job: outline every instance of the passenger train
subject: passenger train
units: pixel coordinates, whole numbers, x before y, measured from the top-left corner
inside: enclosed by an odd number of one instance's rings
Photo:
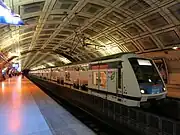
[[[136,107],[140,107],[144,103],[153,101],[157,102],[161,100],[166,98],[167,93],[165,84],[160,74],[160,73],[155,64],[151,59],[142,58],[132,53],[124,53],[116,55],[110,56],[95,60],[87,63],[67,65],[62,67],[43,69],[29,72],[29,73],[47,80],[55,81],[61,85],[68,87],[72,86],[72,90],[79,90],[83,92],[109,100],[128,106]]]

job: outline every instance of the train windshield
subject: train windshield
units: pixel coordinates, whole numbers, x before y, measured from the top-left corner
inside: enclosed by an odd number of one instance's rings
[[[142,83],[146,83],[159,84],[163,84],[163,83],[160,76],[159,75],[155,67],[155,66],[151,60],[147,59],[131,58],[129,58],[130,63],[132,67],[137,78],[137,80],[139,84]]]

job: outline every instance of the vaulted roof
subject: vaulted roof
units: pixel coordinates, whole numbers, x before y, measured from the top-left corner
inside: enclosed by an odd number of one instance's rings
[[[1,38],[0,43],[2,52],[6,53],[11,52],[16,52],[20,54],[18,58],[21,62],[23,68],[32,68],[46,63],[50,63],[56,65],[61,65],[65,63],[74,62],[93,59],[98,57],[105,56],[122,52],[129,52],[144,53],[169,49],[180,44],[180,39],[180,2],[177,0],[4,0],[7,5],[11,7],[16,13],[20,14],[26,25],[24,26],[10,26],[0,25],[1,29],[0,30]]]

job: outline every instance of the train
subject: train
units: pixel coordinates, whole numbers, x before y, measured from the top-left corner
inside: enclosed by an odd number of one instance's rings
[[[71,89],[80,91],[85,92],[91,95],[100,97],[126,106],[137,107],[141,107],[144,103],[157,102],[162,100],[166,98],[167,92],[165,84],[162,78],[158,69],[152,59],[148,59],[137,55],[133,53],[123,53],[121,54],[103,57],[92,61],[78,64],[72,64],[59,67],[43,69],[38,70],[30,71],[30,74],[50,81],[54,81],[60,85],[73,88]]]

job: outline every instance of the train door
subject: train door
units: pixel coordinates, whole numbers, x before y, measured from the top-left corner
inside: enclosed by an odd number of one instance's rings
[[[117,78],[116,80],[117,76],[117,69],[108,69],[107,74],[108,72],[108,82],[107,86],[108,88],[108,92],[115,93],[116,93],[117,87]]]
[[[123,93],[122,92],[122,86],[121,88],[122,84],[122,78],[121,80],[122,76],[122,64],[121,66],[122,62],[120,61],[121,62],[117,61],[119,62],[113,62],[109,63],[108,74],[108,92],[119,94]]]
[[[122,62],[119,62],[119,63],[117,67],[117,94],[123,94],[123,81],[122,76],[123,78],[122,66]]]
[[[97,89],[98,91],[99,87],[98,83],[99,81],[99,71],[96,69],[91,69],[93,70],[89,70],[89,74],[88,79],[89,77],[88,82],[88,87],[93,89]]]
[[[98,61],[98,63],[90,65],[89,76],[88,83],[88,87],[94,89],[95,90],[99,90],[99,80],[100,82],[99,77],[99,65],[100,67],[99,63]]]

